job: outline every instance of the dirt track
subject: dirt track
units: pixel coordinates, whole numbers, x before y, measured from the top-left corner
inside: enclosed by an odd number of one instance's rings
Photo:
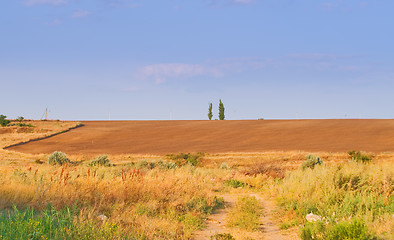
[[[258,152],[274,150],[286,151],[294,150],[341,152],[353,149],[374,152],[394,151],[394,120],[359,120],[348,119],[344,120],[266,120],[218,121],[87,121],[82,123],[86,126],[46,139],[10,148],[10,150],[28,153],[50,153],[57,150],[70,154],[90,153],[95,154],[105,153],[109,154],[142,153],[161,154],[183,152]]]

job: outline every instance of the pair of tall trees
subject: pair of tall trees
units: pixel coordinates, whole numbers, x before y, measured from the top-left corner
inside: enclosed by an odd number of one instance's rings
[[[221,100],[220,98],[219,105],[219,120],[224,120],[225,118],[224,110],[225,111],[224,105]],[[212,103],[209,103],[208,116],[209,120],[211,120],[213,116],[212,111]]]

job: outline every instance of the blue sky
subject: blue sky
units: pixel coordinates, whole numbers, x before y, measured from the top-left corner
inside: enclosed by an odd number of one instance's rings
[[[71,120],[108,119],[207,119],[208,102],[213,102],[215,119],[219,98],[225,103],[227,119],[238,119],[349,118],[394,118],[394,58],[394,18],[392,14],[394,1],[323,0],[133,0],[15,0],[2,2],[0,18],[0,91],[2,98],[0,113],[12,118],[19,116],[36,119],[40,118],[48,106],[50,118]]]

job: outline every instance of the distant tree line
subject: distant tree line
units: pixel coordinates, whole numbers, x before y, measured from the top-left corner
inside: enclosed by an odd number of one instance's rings
[[[225,113],[224,115],[225,110],[224,105],[221,100],[220,98],[219,103],[219,105],[218,110],[219,108],[219,112],[218,114],[219,120],[224,120],[225,118]],[[209,103],[208,114],[208,119],[211,120],[213,116],[212,109],[212,103]]]

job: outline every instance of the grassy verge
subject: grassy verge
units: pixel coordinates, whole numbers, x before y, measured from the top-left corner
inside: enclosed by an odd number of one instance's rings
[[[58,211],[52,208],[46,209],[42,211],[36,211],[30,208],[23,211],[22,212],[15,208],[7,214],[0,215],[0,239],[29,239],[33,240],[46,239],[124,239],[137,239],[138,236],[127,235],[122,232],[117,224],[108,222],[97,224],[90,220],[86,221],[79,221],[75,212],[71,211],[67,208],[61,211]]]
[[[278,198],[280,207],[287,218],[282,228],[301,225],[301,238],[306,239],[374,239],[374,236],[385,239],[394,239],[394,223],[392,217],[394,213],[394,199],[392,194],[394,189],[393,169],[390,163],[386,165],[376,164],[366,164],[354,162],[347,162],[338,165],[326,166],[318,166],[313,169],[299,170],[288,173],[284,179],[273,184],[273,188]],[[305,216],[310,213],[321,216],[321,221],[313,222],[307,222]],[[352,238],[358,234],[361,238]]]

